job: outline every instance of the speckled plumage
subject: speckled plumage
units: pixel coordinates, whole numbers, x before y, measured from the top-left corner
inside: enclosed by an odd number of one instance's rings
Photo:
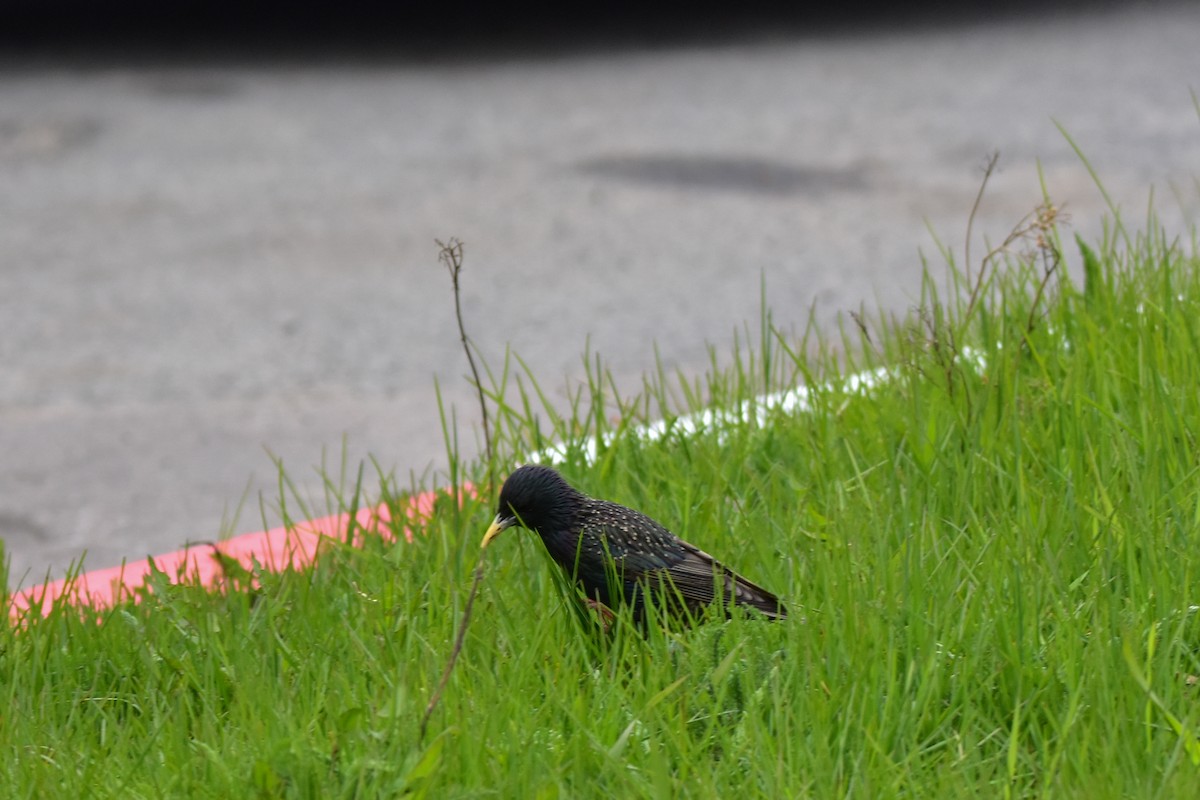
[[[538,533],[554,561],[583,587],[586,595],[612,609],[629,602],[636,620],[644,621],[647,597],[673,615],[685,612],[694,616],[717,599],[717,585],[724,585],[723,604],[752,607],[771,619],[786,619],[786,609],[775,595],[740,576],[694,546],[685,542],[645,514],[618,504],[591,498],[573,488],[555,470],[540,466],[523,466],[512,473],[501,489],[498,513],[484,540],[484,545],[505,527],[522,526]]]

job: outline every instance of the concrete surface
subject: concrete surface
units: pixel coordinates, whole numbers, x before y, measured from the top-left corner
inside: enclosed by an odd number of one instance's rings
[[[861,305],[905,309],[918,294],[919,248],[934,251],[925,222],[957,248],[987,153],[1002,153],[977,229],[996,238],[1039,201],[1038,163],[1053,195],[1083,230],[1094,233],[1104,202],[1051,120],[1069,129],[1130,217],[1141,220],[1151,184],[1169,225],[1196,218],[1200,125],[1188,88],[1200,85],[1200,5],[1138,5],[1112,11],[874,31],[746,36],[700,44],[417,60],[141,60],[128,65],[9,61],[0,73],[0,523],[14,587],[58,576],[87,550],[86,566],[98,568],[214,536],[245,491],[248,505],[229,533],[261,528],[256,497],[275,498],[274,452],[323,509],[314,467],[326,451],[336,464],[344,436],[352,464],[369,453],[406,483],[410,471],[436,478],[446,464],[433,387],[435,375],[463,421],[462,437],[472,450],[477,415],[455,329],[451,293],[433,239],[456,236],[468,243],[463,300],[471,334],[494,363],[510,343],[553,390],[580,379],[584,343],[607,359],[625,388],[654,363],[654,341],[667,368],[699,374],[707,364],[706,342],[727,352],[734,329],[757,320],[762,275],[778,321],[802,327],[813,303],[822,325]]]

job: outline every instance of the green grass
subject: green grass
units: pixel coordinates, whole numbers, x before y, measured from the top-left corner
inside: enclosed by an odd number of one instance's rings
[[[450,653],[492,500],[444,501],[412,544],[335,548],[310,571],[258,576],[258,587],[218,594],[161,581],[139,603],[93,614],[62,609],[0,632],[0,796],[9,797],[562,797],[1195,797],[1200,773],[1200,665],[1200,269],[1195,241],[1172,244],[1152,229],[1083,246],[1049,237],[1027,257],[994,258],[983,275],[952,268],[948,297],[928,279],[921,308],[908,317],[850,326],[839,340],[781,334],[767,315],[754,347],[741,346],[701,383],[654,375],[636,397],[618,396],[600,364],[557,416],[518,361],[492,375],[499,452],[510,458],[560,438],[609,437],[589,465],[575,446],[562,469],[581,489],[640,508],[788,600],[794,618],[780,625],[740,618],[677,635],[595,637],[577,623],[534,536],[512,530],[495,542],[459,661],[421,743],[420,718]],[[726,409],[799,380],[812,386],[809,414],[782,413],[654,439],[634,434],[637,423],[712,404]],[[837,376],[883,366],[893,379],[870,391],[848,391]],[[1061,266],[1046,275],[1055,246],[1086,275],[1073,283]],[[454,480],[483,475],[483,465],[454,462]],[[399,501],[393,480],[367,495]]]

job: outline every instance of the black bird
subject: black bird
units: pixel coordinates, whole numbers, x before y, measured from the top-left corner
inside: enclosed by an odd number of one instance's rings
[[[647,599],[670,616],[695,618],[717,599],[717,586],[723,587],[721,601],[726,609],[736,604],[756,609],[770,619],[785,619],[788,611],[776,596],[733,572],[699,549],[682,540],[648,516],[619,504],[591,498],[575,489],[549,467],[525,465],[512,472],[501,489],[498,512],[484,536],[480,547],[485,547],[501,532],[516,525],[538,532],[550,555],[574,582],[581,585],[588,599],[612,610],[629,603],[636,622],[645,623]]]

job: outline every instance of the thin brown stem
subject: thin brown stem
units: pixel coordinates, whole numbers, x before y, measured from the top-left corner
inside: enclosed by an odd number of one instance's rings
[[[1037,317],[1037,311],[1045,292],[1046,288],[1052,277],[1057,271],[1061,263],[1061,257],[1056,247],[1041,251],[1044,268],[1042,278],[1039,283],[1031,307],[1027,322],[1025,334],[1027,338],[1032,334]]]
[[[439,259],[447,268],[451,277],[454,296],[456,317],[462,345],[467,358],[480,404],[489,486],[492,482],[492,472],[494,464],[494,454],[485,395],[479,373],[473,357],[473,345],[467,336],[462,312],[459,276],[463,266],[463,243],[459,239],[451,237],[447,242],[435,240],[440,249]]]
[[[984,173],[975,199],[968,217],[964,247],[964,262],[965,276],[969,286],[971,283],[971,264],[970,253],[973,227],[975,219],[982,202],[989,180],[995,169],[999,159],[999,151],[994,151],[989,157],[984,169]]]
[[[999,158],[999,152],[995,151],[988,159],[978,192],[968,218],[964,247],[965,275],[969,290],[968,308],[964,317],[969,317],[978,299],[979,293],[983,285],[988,261],[988,256],[981,263],[979,272],[973,284],[971,278],[971,268],[970,251],[974,222],[983,199],[987,185],[996,168]]]
[[[423,742],[429,720],[440,700],[463,646],[466,631],[470,620],[473,604],[480,584],[484,574],[484,562],[482,554],[475,570],[473,582],[466,602],[451,654],[436,688],[428,703],[422,718],[419,731],[419,741]]]

